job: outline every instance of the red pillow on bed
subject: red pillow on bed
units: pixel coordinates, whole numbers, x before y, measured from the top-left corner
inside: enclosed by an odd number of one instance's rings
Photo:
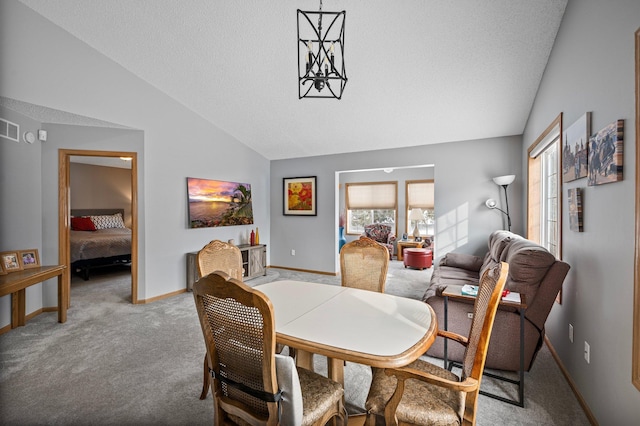
[[[71,217],[71,226],[73,230],[84,231],[96,231],[95,225],[89,217]]]

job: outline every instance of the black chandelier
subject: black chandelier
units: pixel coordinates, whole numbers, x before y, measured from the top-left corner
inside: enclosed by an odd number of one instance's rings
[[[322,0],[320,0],[319,12],[308,12],[297,9],[299,99],[306,98],[333,98],[340,99],[347,81],[344,60],[344,32],[346,12],[322,12]],[[328,24],[323,32],[323,17]],[[313,23],[317,19],[317,28]]]

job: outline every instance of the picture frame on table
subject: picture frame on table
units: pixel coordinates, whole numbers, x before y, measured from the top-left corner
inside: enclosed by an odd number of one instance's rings
[[[317,176],[310,176],[308,177],[301,177],[283,178],[283,215],[304,216],[317,216]]]
[[[21,250],[19,253],[20,257],[20,261],[21,261],[24,269],[35,268],[40,266],[40,261],[38,251],[37,249],[30,249],[26,250]]]
[[[9,273],[12,272],[23,270],[23,268],[20,257],[18,251],[6,251],[0,253],[0,261],[5,272]]]

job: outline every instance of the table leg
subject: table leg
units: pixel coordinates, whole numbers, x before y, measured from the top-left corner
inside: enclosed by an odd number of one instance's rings
[[[313,372],[313,353],[296,348],[296,366],[307,369]]]
[[[447,331],[448,329],[448,296],[444,296],[444,330]],[[444,337],[444,368],[448,370],[448,339]]]
[[[11,309],[12,313],[11,322],[11,328],[15,328],[19,326],[24,326],[26,322],[25,316],[26,314],[26,296],[25,289],[21,289],[11,294]]]
[[[524,408],[524,349],[525,351],[524,344],[525,339],[524,332],[524,328],[525,314],[524,309],[520,309],[520,360],[519,383],[519,406]]]
[[[58,283],[58,322],[62,323],[66,322],[67,318],[68,297],[69,295],[68,287],[63,273],[57,277]]]
[[[328,368],[328,377],[333,380],[343,385],[344,387],[344,361],[340,359],[331,358],[327,358]]]

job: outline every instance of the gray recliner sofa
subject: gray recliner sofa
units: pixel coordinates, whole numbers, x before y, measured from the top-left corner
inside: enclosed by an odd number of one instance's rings
[[[529,371],[543,342],[545,331],[545,322],[570,267],[567,263],[558,260],[543,247],[516,234],[506,231],[495,231],[490,236],[488,244],[489,249],[484,257],[452,252],[446,254],[435,268],[428,288],[422,299],[432,306],[437,316],[439,327],[444,328],[444,298],[440,295],[447,286],[477,285],[482,272],[491,265],[501,261],[509,263],[509,273],[505,289],[525,295],[527,307],[525,311],[524,366],[525,371]],[[520,314],[516,309],[500,306],[495,319],[485,368],[518,372],[520,365]],[[448,330],[467,336],[471,324],[467,314],[473,311],[473,304],[448,298]],[[449,360],[461,362],[465,348],[458,344],[449,343],[447,352]],[[437,339],[426,354],[435,357],[444,358],[443,339]]]

